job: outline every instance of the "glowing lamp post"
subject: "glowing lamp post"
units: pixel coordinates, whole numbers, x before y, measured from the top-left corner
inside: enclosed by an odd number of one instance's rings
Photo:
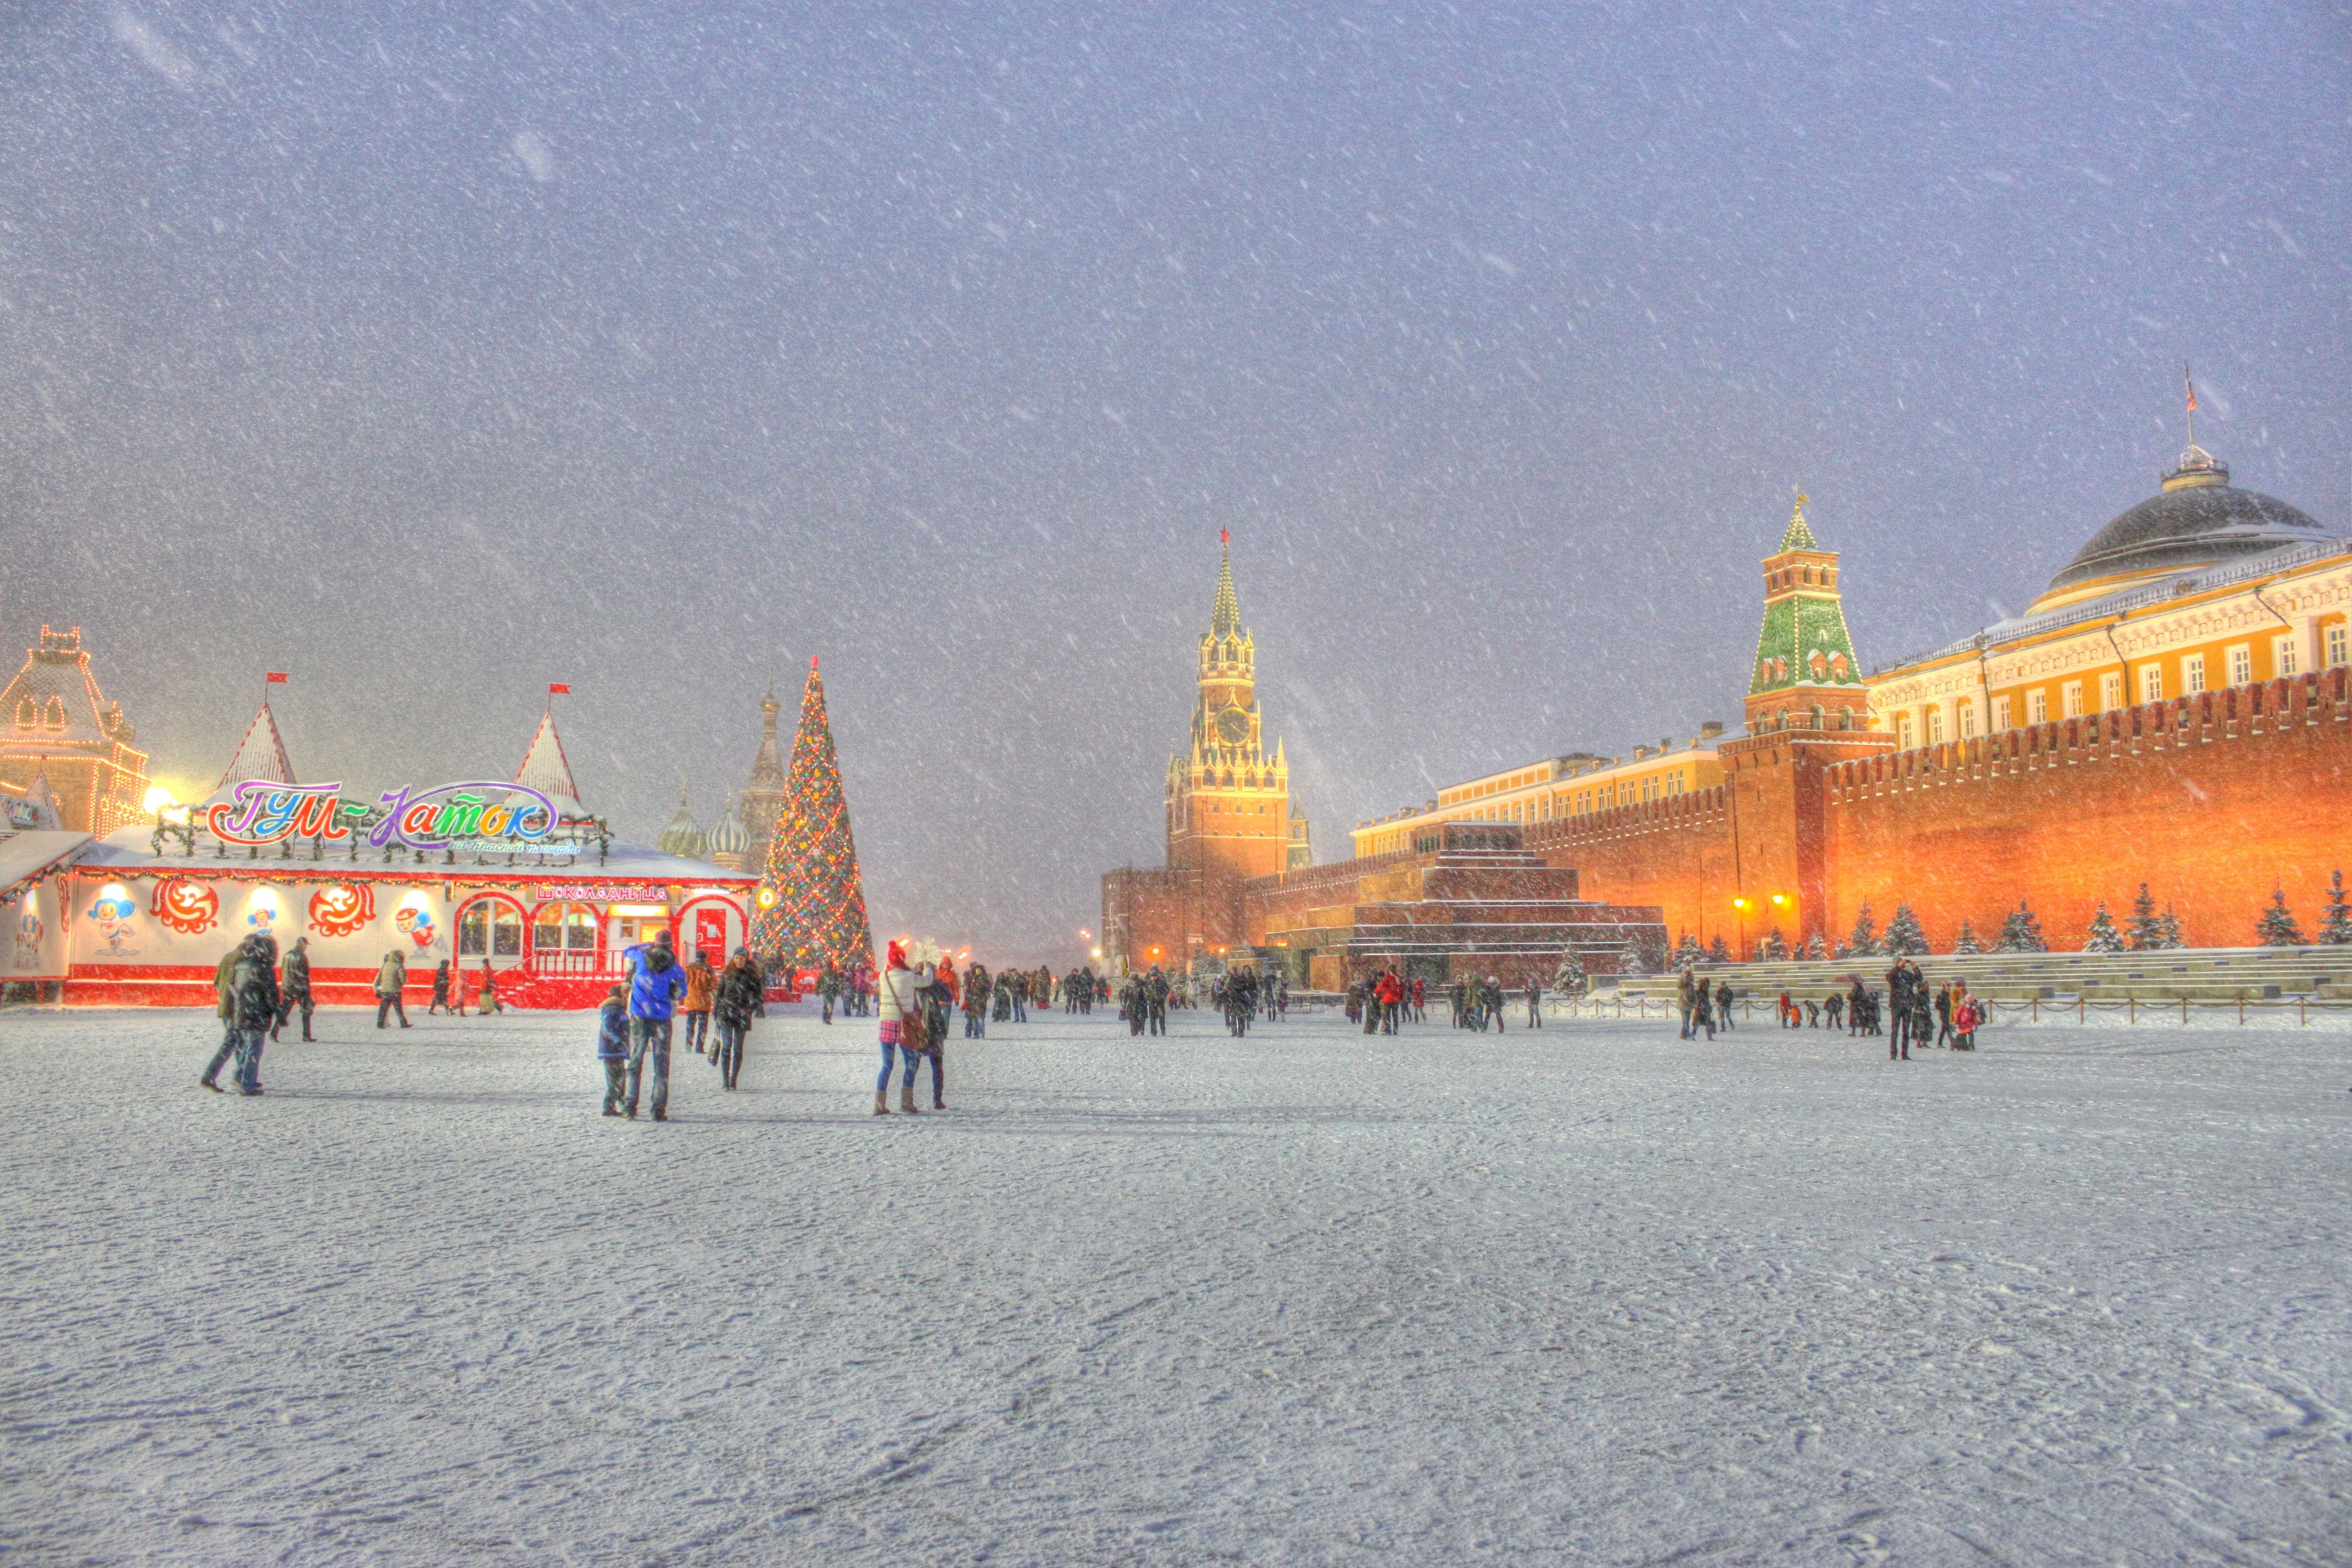
[[[1736,896],[1732,901],[1736,913],[1738,935],[1738,955],[1744,959],[1748,950],[1745,930],[1746,915],[1751,906],[1751,900],[1744,896]]]

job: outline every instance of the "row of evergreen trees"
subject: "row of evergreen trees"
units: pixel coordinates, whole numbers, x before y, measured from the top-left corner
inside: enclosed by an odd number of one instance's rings
[[[1885,931],[1878,931],[1871,905],[1864,901],[1851,934],[1832,950],[1817,931],[1800,951],[1792,950],[1777,928],[1758,945],[1757,959],[1767,962],[1795,958],[1819,960],[1930,955],[1931,950],[1920,923],[1908,904],[1899,903]],[[2187,947],[2179,921],[2168,901],[2159,912],[2147,883],[2141,883],[2126,926],[2118,928],[2102,900],[2080,951],[2095,953],[2176,951]],[[2256,923],[2256,945],[2280,947],[2313,946],[2287,906],[2283,890],[2276,890]],[[1990,950],[1998,953],[2051,952],[2038,920],[2026,900],[2006,917]],[[2352,945],[2352,899],[2348,899],[2341,871],[2333,876],[2317,937],[2319,945]],[[1686,932],[1671,957],[1671,968],[1731,963],[1730,947],[1720,934],[1706,948]],[[1954,955],[1979,954],[1987,951],[1965,919],[1952,950]]]

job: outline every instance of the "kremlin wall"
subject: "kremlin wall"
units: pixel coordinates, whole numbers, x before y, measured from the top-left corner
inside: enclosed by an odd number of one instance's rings
[[[2309,926],[2332,871],[2352,868],[2352,548],[2291,505],[2231,485],[2227,467],[2192,444],[2153,496],[2102,528],[2023,615],[1937,651],[1866,671],[1852,643],[1838,587],[1840,558],[1814,539],[1801,500],[1776,552],[1763,561],[1759,640],[1738,738],[1716,723],[1619,757],[1570,752],[1446,787],[1433,800],[1354,829],[1352,859],[1307,866],[1306,822],[1287,799],[1287,778],[1220,742],[1226,731],[1255,743],[1262,721],[1246,682],[1212,688],[1210,651],[1242,633],[1228,562],[1222,571],[1191,749],[1169,763],[1169,865],[1103,878],[1105,956],[1119,971],[1253,951],[1320,989],[1393,962],[1411,973],[1548,973],[1569,952],[1595,973],[1656,965],[1685,934],[1749,957],[1774,933],[1794,950],[1817,935],[1832,951],[1867,903],[1878,926],[1907,903],[1939,952],[1968,930],[1986,947],[2023,900],[2054,949],[2077,949],[2102,900],[2119,921],[2144,880],[2195,947],[2247,947],[2275,889]],[[1245,810],[1228,815],[1217,792],[1239,780],[1256,784]],[[1279,869],[1269,839],[1277,821],[1291,825]],[[1466,826],[1488,826],[1488,842],[1466,847]]]

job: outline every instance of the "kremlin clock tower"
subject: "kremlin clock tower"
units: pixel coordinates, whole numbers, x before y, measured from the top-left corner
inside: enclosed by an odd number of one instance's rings
[[[1263,747],[1263,712],[1255,694],[1255,640],[1241,620],[1230,563],[1228,534],[1208,629],[1199,641],[1198,692],[1185,752],[1170,759],[1165,785],[1167,864],[1171,869],[1206,871],[1244,879],[1283,872],[1293,865],[1295,842],[1304,849],[1306,823],[1291,817],[1287,762],[1279,741],[1270,759]]]

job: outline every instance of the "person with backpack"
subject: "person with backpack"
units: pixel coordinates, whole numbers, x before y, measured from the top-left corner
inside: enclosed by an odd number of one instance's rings
[[[713,991],[713,1016],[719,1037],[718,1051],[724,1089],[737,1089],[747,1035],[753,1016],[764,1016],[764,982],[747,948],[739,946],[718,978]]]
[[[625,1115],[633,1120],[637,1116],[644,1069],[648,1054],[653,1059],[653,1081],[650,1109],[654,1121],[667,1121],[668,1077],[673,1016],[686,992],[686,978],[673,951],[671,932],[663,929],[651,942],[633,945],[623,954],[629,980],[630,1045]]]
[[[602,1114],[608,1117],[620,1117],[627,1085],[627,1060],[629,1050],[629,1026],[625,986],[617,984],[611,986],[600,1008],[597,1055],[605,1077]]]

